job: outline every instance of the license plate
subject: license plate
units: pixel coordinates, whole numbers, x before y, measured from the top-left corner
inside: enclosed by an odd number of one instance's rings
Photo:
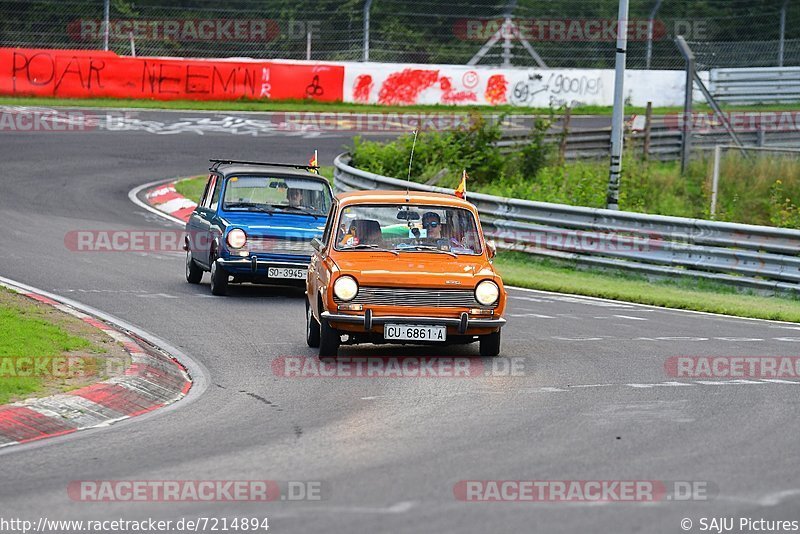
[[[307,275],[307,269],[291,268],[279,268],[269,267],[268,270],[268,277],[271,278],[294,279],[306,279]]]
[[[384,338],[388,340],[425,341],[446,341],[446,326],[412,325],[384,324]]]

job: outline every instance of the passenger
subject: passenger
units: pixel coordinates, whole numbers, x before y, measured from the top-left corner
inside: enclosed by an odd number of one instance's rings
[[[340,241],[340,246],[346,247],[358,245],[360,241],[356,234],[356,227],[355,223],[351,223],[348,231]]]

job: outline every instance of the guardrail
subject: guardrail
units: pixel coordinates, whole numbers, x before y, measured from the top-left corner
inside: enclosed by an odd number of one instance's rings
[[[611,143],[611,128],[594,128],[590,129],[570,130],[567,135],[564,155],[566,160],[572,161],[582,159],[608,159]],[[680,159],[682,131],[659,124],[651,129],[648,157],[663,161]],[[783,131],[754,131],[736,132],[745,146],[798,146],[800,142],[800,131],[791,130]],[[694,150],[712,151],[716,145],[732,143],[730,137],[724,130],[705,133],[696,132],[692,134],[692,146]],[[520,148],[530,142],[528,133],[520,135],[505,135],[497,144],[503,153],[509,153]],[[643,154],[645,141],[645,132],[637,131],[626,135],[626,149],[633,153]],[[562,134],[556,130],[549,132],[545,137],[545,142],[552,145],[558,145]]]
[[[710,73],[710,91],[717,101],[743,104],[772,103],[795,103],[800,102],[800,67],[769,67],[765,68],[729,69],[712,69]]]
[[[714,280],[757,289],[800,293],[800,231],[796,230],[685,218],[643,214],[505,198],[469,192],[469,200],[478,207],[485,236],[494,240],[500,249],[521,251],[538,256],[570,260],[589,266],[629,270],[651,275],[684,276]],[[430,186],[375,174],[349,166],[349,154],[341,154],[334,161],[334,186],[337,191],[388,189],[406,189],[453,194],[453,190]]]

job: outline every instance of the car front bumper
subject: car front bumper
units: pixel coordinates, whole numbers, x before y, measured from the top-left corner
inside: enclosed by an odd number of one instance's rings
[[[273,260],[264,259],[253,256],[245,258],[233,258],[229,259],[219,258],[215,261],[232,275],[243,274],[261,275],[266,276],[267,272],[270,267],[299,269],[308,269],[309,261],[295,261]]]
[[[321,320],[331,323],[343,323],[363,326],[365,332],[371,331],[374,326],[386,324],[429,325],[448,326],[457,328],[458,334],[466,334],[473,329],[501,329],[507,322],[504,318],[472,318],[464,311],[459,318],[424,317],[418,316],[373,316],[369,309],[364,315],[357,315],[335,314],[326,311],[321,313]]]

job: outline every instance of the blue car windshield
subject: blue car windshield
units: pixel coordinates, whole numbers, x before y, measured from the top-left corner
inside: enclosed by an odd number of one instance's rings
[[[272,210],[290,213],[311,213],[317,215],[326,215],[331,204],[331,197],[329,188],[321,181],[300,177],[256,176],[235,176],[228,179],[224,196],[223,209],[233,211],[257,211]]]

